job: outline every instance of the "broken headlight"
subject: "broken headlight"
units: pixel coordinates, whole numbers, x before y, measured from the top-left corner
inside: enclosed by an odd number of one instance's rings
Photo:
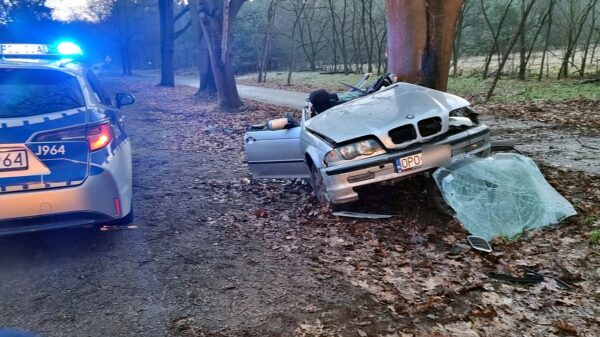
[[[351,160],[356,158],[360,156],[370,156],[379,153],[384,152],[384,149],[378,141],[374,139],[367,139],[354,143],[337,148],[330,151],[326,154],[325,159],[325,163],[328,165],[340,161],[347,160]]]
[[[462,107],[454,110],[449,113],[449,131],[451,134],[461,132],[465,130],[475,126],[479,124],[478,113],[469,107]]]
[[[479,113],[478,113],[470,107],[469,106],[456,109],[454,110],[449,113],[449,116],[451,120],[454,118],[455,120],[459,120],[462,118],[467,118],[475,125],[479,124]]]

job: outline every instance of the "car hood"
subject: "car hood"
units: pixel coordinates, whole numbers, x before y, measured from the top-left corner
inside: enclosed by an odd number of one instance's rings
[[[380,91],[331,108],[310,119],[306,123],[307,128],[338,143],[371,135],[378,137],[389,149],[397,146],[389,140],[387,134],[389,130],[410,123],[414,124],[423,119],[433,117],[441,117],[445,126],[444,132],[447,131],[448,116],[450,111],[470,105],[467,101],[457,96],[439,91],[407,83],[397,83]]]

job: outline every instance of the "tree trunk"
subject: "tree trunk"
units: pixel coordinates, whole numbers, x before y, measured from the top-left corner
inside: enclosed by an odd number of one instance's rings
[[[589,30],[589,33],[584,46],[584,54],[582,58],[581,66],[580,71],[580,76],[582,79],[585,75],[585,71],[587,59],[592,38],[594,30],[596,23],[596,12],[594,9],[592,12],[592,17]],[[593,5],[595,8],[597,1],[597,0],[595,0]]]
[[[520,80],[525,80],[526,70],[526,53],[527,49],[526,42],[526,31],[527,21],[525,21],[525,26],[522,34],[520,34],[520,47],[519,54],[520,58],[519,67],[519,71],[518,76]],[[520,10],[521,16],[521,20],[523,16],[525,9],[525,4],[526,0],[521,0]]]
[[[173,87],[175,85],[174,70],[174,7],[173,0],[159,0],[160,29],[161,45],[161,78],[160,85]]]
[[[219,107],[221,111],[231,112],[236,111],[243,105],[238,93],[233,70],[231,63],[231,56],[228,47],[228,36],[234,19],[245,0],[220,0],[204,1],[201,10],[198,6],[198,0],[189,0],[191,14],[199,13],[200,17],[199,21],[207,47],[218,96]]]
[[[333,0],[328,0],[328,7],[330,12],[332,29],[332,45],[333,67],[333,72],[337,71],[338,60],[337,56],[338,44],[337,40],[338,36],[336,19],[335,6]]]
[[[272,39],[272,33],[278,4],[278,0],[271,0],[269,4],[267,15],[267,25],[265,33],[264,38],[259,67],[257,83],[266,83],[268,58],[270,51]]]
[[[211,66],[210,57],[207,44],[207,39],[204,38],[204,34],[199,19],[198,10],[199,10],[196,1],[190,3],[191,10],[190,12],[191,24],[194,31],[194,35],[196,38],[196,42],[198,57],[196,61],[199,77],[199,87],[198,94],[213,94],[217,91],[213,72]]]
[[[587,20],[588,15],[595,6],[598,0],[590,0],[589,4],[585,7],[584,12],[580,19],[578,27],[576,26],[575,17],[574,3],[572,1],[570,4],[570,12],[571,16],[572,24],[569,28],[568,41],[560,70],[559,71],[558,80],[562,76],[566,78],[569,73],[569,64],[575,63],[571,59],[575,54],[575,50],[584,26]]]
[[[457,77],[458,73],[458,62],[460,54],[460,47],[463,29],[464,22],[464,18],[469,8],[468,4],[472,3],[471,0],[465,0],[462,6],[461,11],[457,24],[455,34],[455,39],[453,47],[452,57],[452,61],[453,77]]]
[[[340,30],[341,34],[338,38],[338,42],[340,43],[340,48],[342,56],[344,67],[344,72],[347,76],[350,70],[346,46],[346,33],[347,11],[347,0],[343,0],[343,4],[342,19],[340,23]]]
[[[540,71],[538,77],[538,81],[541,81],[544,71],[544,65],[549,46],[550,41],[552,24],[553,14],[554,7],[556,0],[551,0],[548,11],[548,23],[545,40],[544,44],[544,48],[542,56],[542,58],[540,66]]]
[[[416,83],[431,88],[444,91],[447,89],[448,74],[456,24],[463,4],[463,0],[386,0],[386,10],[388,33],[388,59],[390,71],[396,74],[401,81]]]
[[[524,63],[524,69],[528,69],[529,62],[533,53],[536,44],[540,34],[549,15],[549,11],[546,11],[543,15],[542,19],[537,21],[538,27],[539,28],[537,28],[529,49],[525,58]]]
[[[503,56],[498,70],[494,77],[494,79],[486,97],[486,101],[490,100],[492,96],[499,79],[500,79],[503,69],[510,55],[510,54],[521,34],[525,34],[524,33],[525,24],[533,6],[537,0],[530,0],[529,5],[524,9],[518,29],[515,35],[512,37],[508,47],[505,51]]]
[[[498,25],[497,29],[494,29],[488,17],[485,9],[483,0],[480,0],[481,5],[484,18],[492,34],[493,42],[492,48],[490,49],[489,53],[485,59],[483,74],[483,79],[487,79],[489,72],[489,67],[494,54],[499,51],[498,41],[500,33],[504,25],[507,15],[512,4],[513,0],[509,0],[504,10],[500,21]]]

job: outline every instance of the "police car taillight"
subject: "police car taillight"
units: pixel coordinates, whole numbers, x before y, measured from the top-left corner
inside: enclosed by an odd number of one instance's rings
[[[107,146],[112,141],[113,137],[112,129],[109,123],[102,124],[89,126],[81,126],[59,130],[38,134],[33,140],[33,142],[53,142],[70,141],[85,140],[88,142],[90,151],[97,151]]]
[[[87,140],[89,145],[90,151],[96,151],[104,148],[112,141],[113,135],[112,130],[110,124],[106,123],[104,124],[97,125],[88,128],[87,133]]]

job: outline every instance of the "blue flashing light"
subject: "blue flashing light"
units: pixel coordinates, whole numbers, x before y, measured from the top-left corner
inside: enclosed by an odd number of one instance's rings
[[[81,48],[76,44],[72,42],[64,41],[66,42],[62,42],[58,43],[57,48],[58,53],[62,55],[83,55],[83,52]]]

